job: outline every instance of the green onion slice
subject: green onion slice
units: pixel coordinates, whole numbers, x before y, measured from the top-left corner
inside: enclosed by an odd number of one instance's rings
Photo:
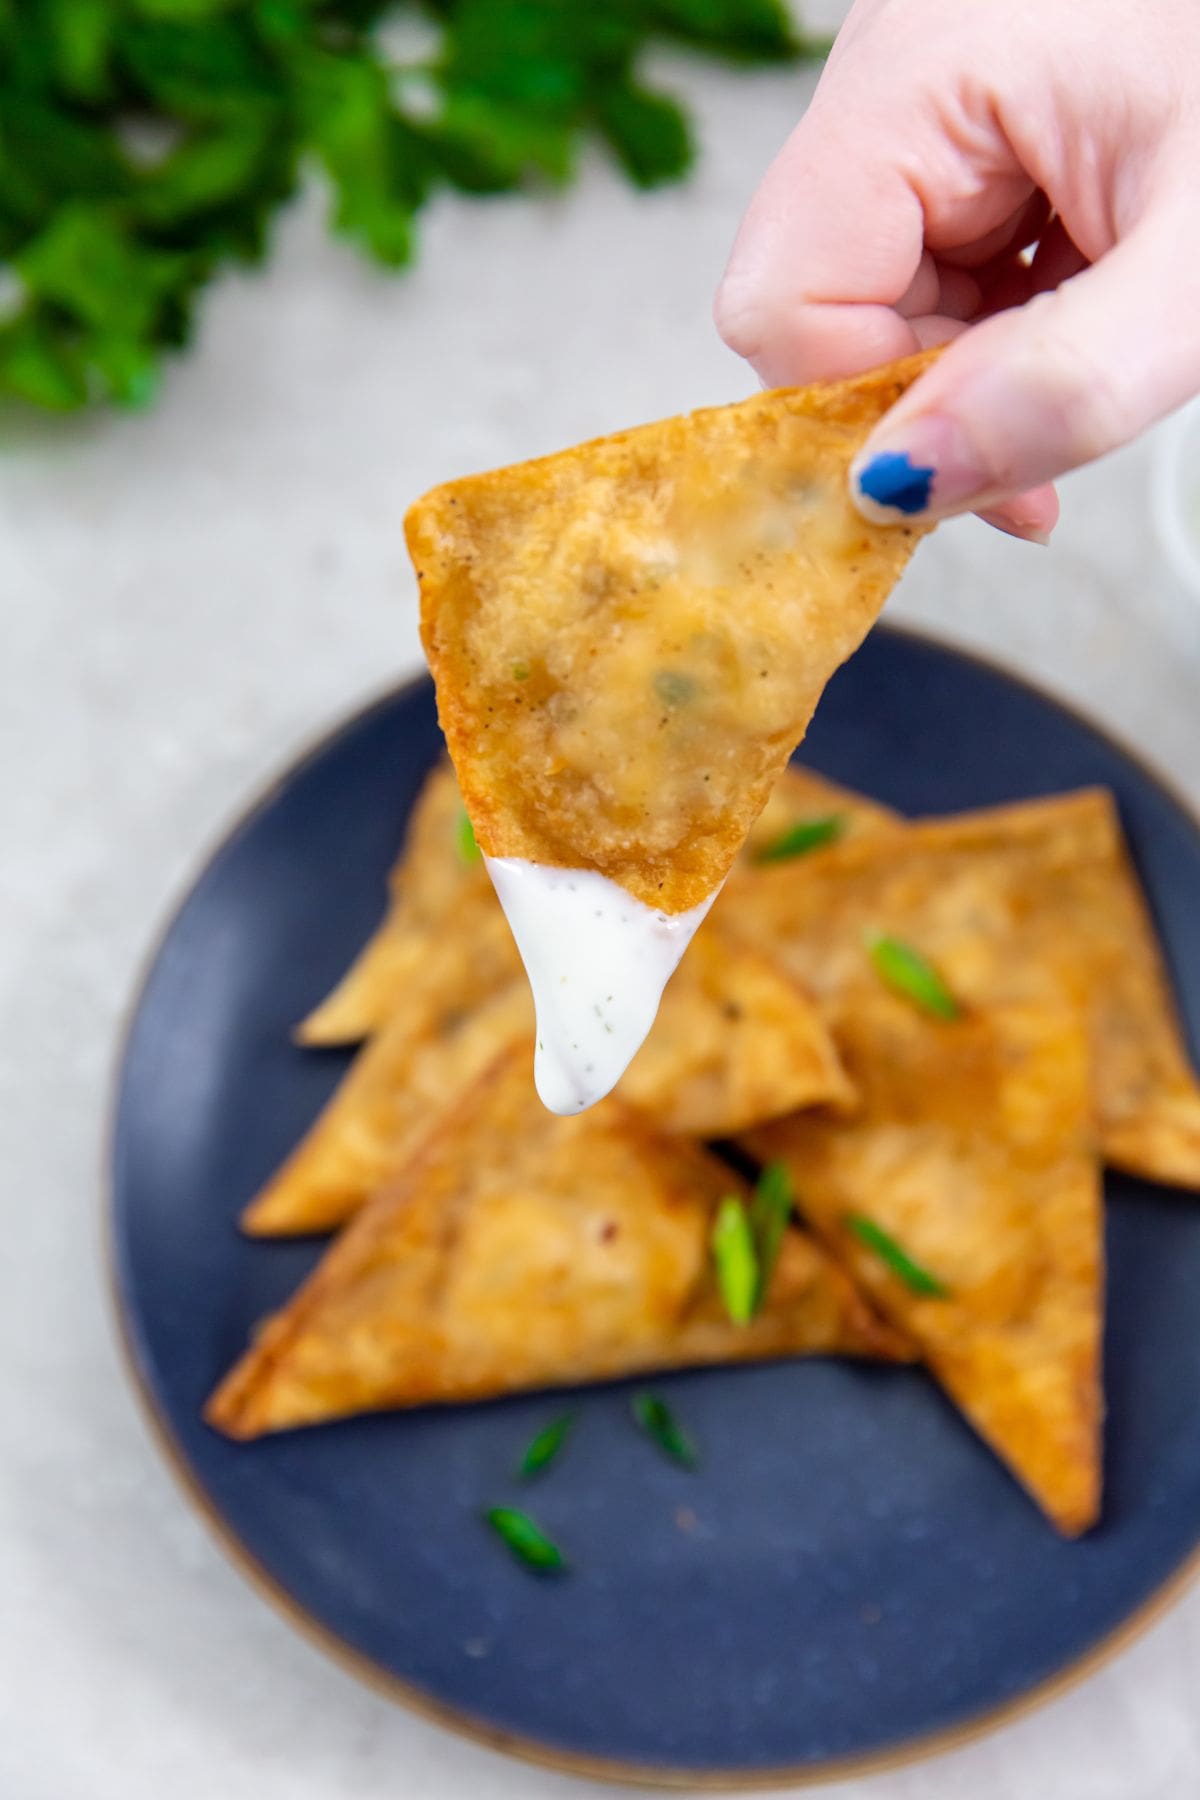
[[[729,1196],[721,1201],[712,1226],[711,1245],[719,1288],[729,1316],[734,1323],[743,1324],[750,1320],[755,1311],[759,1285],[759,1261],[747,1209],[739,1197]]]
[[[518,1478],[527,1479],[543,1471],[557,1458],[574,1424],[575,1413],[567,1412],[552,1420],[536,1434],[527,1447],[518,1467]]]
[[[839,840],[845,832],[847,821],[844,814],[830,814],[800,821],[763,845],[754,852],[753,859],[756,863],[771,863],[797,858]]]
[[[882,1227],[866,1216],[859,1214],[849,1214],[846,1220],[848,1229],[914,1293],[920,1296],[935,1298],[947,1297],[949,1291],[939,1279],[908,1255]]]
[[[472,823],[464,808],[460,813],[456,830],[456,843],[459,856],[465,863],[471,863],[480,859],[481,853],[477,844]]]
[[[749,1217],[758,1260],[758,1276],[755,1311],[760,1310],[766,1299],[775,1265],[793,1207],[793,1194],[789,1175],[784,1163],[775,1162],[764,1167],[758,1179],[750,1206]]]
[[[698,1452],[692,1439],[678,1422],[668,1404],[659,1396],[648,1390],[642,1390],[633,1395],[630,1404],[631,1413],[636,1422],[667,1456],[689,1469],[694,1469],[698,1462]]]
[[[543,1572],[561,1572],[567,1567],[565,1557],[559,1548],[526,1513],[514,1508],[494,1506],[485,1515],[486,1521],[507,1546],[518,1561],[533,1569]]]
[[[886,985],[930,1014],[945,1021],[959,1017],[961,1008],[938,972],[920,952],[903,941],[884,934],[875,934],[868,937],[867,946],[874,967]]]

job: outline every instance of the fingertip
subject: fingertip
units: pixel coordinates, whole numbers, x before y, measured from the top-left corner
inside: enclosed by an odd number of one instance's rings
[[[1045,484],[978,513],[980,518],[999,531],[1027,542],[1048,547],[1061,514],[1058,493],[1052,484]]]
[[[847,378],[918,351],[923,345],[911,323],[899,317],[890,307],[870,304],[776,303],[751,300],[721,302],[718,296],[717,325],[726,344],[747,359],[766,386],[799,386],[814,382]]]
[[[722,342],[731,350],[755,367],[763,339],[762,309],[754,292],[743,279],[727,270],[716,290],[712,310],[713,323]]]

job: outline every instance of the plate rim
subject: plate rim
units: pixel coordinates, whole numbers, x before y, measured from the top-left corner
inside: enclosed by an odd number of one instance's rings
[[[215,861],[247,833],[281,793],[348,733],[432,682],[428,670],[420,670],[366,700],[302,742],[277,771],[262,782],[184,872],[149,943],[136,961],[131,988],[120,1015],[104,1107],[100,1181],[102,1277],[119,1356],[143,1426],[182,1494],[231,1565],[298,1635],[365,1686],[415,1715],[480,1746],[552,1772],[631,1788],[751,1793],[810,1787],[903,1769],[977,1742],[1079,1687],[1157,1624],[1200,1577],[1200,1520],[1194,1547],[1140,1604],[1078,1656],[1022,1693],[956,1722],[876,1750],[792,1766],[718,1770],[701,1766],[647,1765],[558,1748],[538,1738],[503,1728],[383,1667],[307,1610],[245,1544],[209,1495],[158,1404],[121,1276],[117,1226],[117,1130],[130,1044],[151,978],[184,908]],[[1188,819],[1200,836],[1200,806],[1152,759],[1073,701],[995,657],[923,627],[889,621],[877,624],[871,632],[932,646],[1010,683],[1072,719],[1128,761]]]

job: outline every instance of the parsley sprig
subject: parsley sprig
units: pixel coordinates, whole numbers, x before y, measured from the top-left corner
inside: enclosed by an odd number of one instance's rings
[[[64,412],[98,401],[143,406],[155,393],[163,354],[187,342],[199,293],[224,266],[262,258],[276,211],[312,170],[328,189],[331,228],[380,264],[400,268],[415,256],[417,214],[440,188],[487,194],[572,180],[583,140],[599,136],[632,182],[648,188],[684,174],[695,150],[687,117],[675,99],[644,84],[638,68],[645,48],[665,40],[745,62],[777,62],[822,53],[826,46],[796,38],[781,0],[284,0],[0,0],[0,396]],[[412,19],[431,29],[424,53],[388,52],[389,29]]]

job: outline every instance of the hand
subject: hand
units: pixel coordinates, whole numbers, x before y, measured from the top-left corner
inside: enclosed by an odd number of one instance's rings
[[[937,517],[972,509],[1014,534],[1045,542],[1059,514],[1051,479],[1116,447],[1200,390],[1200,0],[856,0],[831,55],[811,106],[766,175],[742,223],[715,305],[719,331],[770,386],[847,375],[951,337],[956,341],[877,428],[851,474],[857,504],[870,518]]]

